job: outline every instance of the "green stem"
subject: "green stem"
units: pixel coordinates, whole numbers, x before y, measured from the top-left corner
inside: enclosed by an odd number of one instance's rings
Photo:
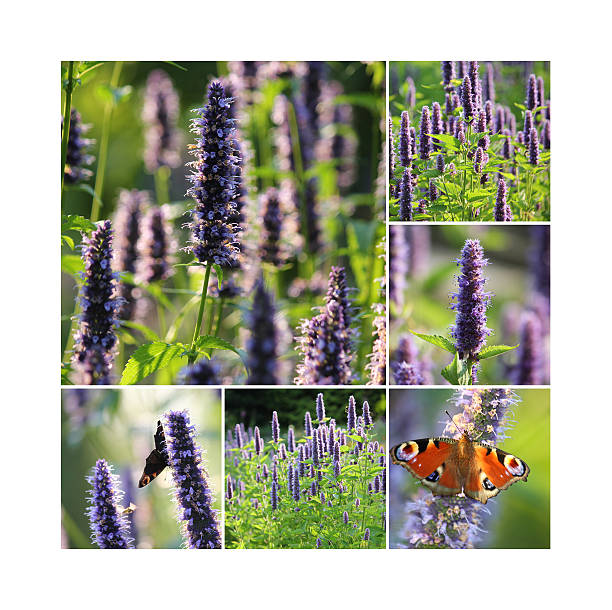
[[[110,132],[110,128],[112,113],[115,104],[114,93],[115,92],[111,91],[112,98],[107,101],[105,106],[100,146],[98,157],[98,162],[90,219],[93,222],[97,222],[100,211],[101,196],[104,182]],[[110,84],[112,90],[116,89],[118,84],[123,62],[119,61],[114,63]]]
[[[156,197],[158,205],[162,205],[169,202],[169,193],[168,182],[170,174],[170,168],[164,165],[159,167],[154,174],[155,188]]]
[[[61,151],[61,196],[63,200],[65,169],[71,117],[71,103],[73,88],[73,80],[74,62],[70,60],[68,71],[68,81],[65,92],[65,97],[64,114]]]
[[[200,306],[192,340],[190,348],[191,354],[188,359],[188,363],[191,365],[195,362],[196,356],[194,352],[194,347],[198,337],[199,337],[200,333],[205,306],[207,296],[209,280],[212,267],[211,266],[210,262],[207,262],[205,276],[201,296]]]

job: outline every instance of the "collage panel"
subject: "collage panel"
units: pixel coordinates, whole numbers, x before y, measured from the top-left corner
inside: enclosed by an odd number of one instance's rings
[[[389,422],[391,454],[389,472],[389,537],[391,549],[470,548],[550,548],[550,391],[546,389],[471,388],[447,389],[404,388],[390,390]]]
[[[226,437],[225,454],[226,476],[225,523],[226,549],[386,549],[386,402],[384,389],[356,388],[354,390],[328,389],[321,391],[311,389],[225,390]]]
[[[385,384],[378,365],[384,348],[385,295],[380,286],[384,275],[385,199],[385,62],[329,61],[105,62],[62,62],[62,281],[61,378],[64,385],[318,385]]]
[[[99,549],[220,549],[222,545],[222,412],[220,391],[213,389],[134,388],[122,389],[67,388],[62,390],[61,482],[62,524],[61,530],[62,548]]]
[[[550,61],[432,61],[402,62],[390,61],[389,117],[390,221],[477,222],[550,221],[551,106],[550,101]]]
[[[550,225],[421,225],[414,224],[390,226],[390,321],[389,338],[392,385],[548,385],[550,381],[549,349],[550,335]]]

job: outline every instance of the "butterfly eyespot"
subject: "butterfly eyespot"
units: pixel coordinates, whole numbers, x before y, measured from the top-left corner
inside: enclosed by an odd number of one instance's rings
[[[401,461],[407,461],[415,457],[419,452],[417,444],[413,442],[409,442],[398,446],[395,453],[397,459]]]
[[[515,476],[522,476],[525,472],[525,466],[523,462],[512,455],[509,454],[505,456],[504,465],[511,474]]]
[[[427,476],[425,480],[433,482],[437,482],[440,478],[440,474],[437,469],[436,471],[432,472],[429,476]]]
[[[495,485],[487,478],[485,477],[482,482],[482,485],[484,489],[488,491],[492,491],[496,489]]]

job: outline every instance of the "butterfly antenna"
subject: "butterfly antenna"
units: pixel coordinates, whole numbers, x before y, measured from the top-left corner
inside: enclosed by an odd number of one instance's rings
[[[446,410],[445,412],[454,426],[456,427],[460,434],[464,434],[464,432],[454,421],[452,417],[448,411]]]

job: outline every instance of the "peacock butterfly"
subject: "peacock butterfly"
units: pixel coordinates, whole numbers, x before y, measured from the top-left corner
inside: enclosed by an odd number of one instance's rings
[[[461,437],[457,439],[443,437],[411,440],[392,447],[390,453],[392,463],[405,468],[435,495],[448,496],[462,493],[486,505],[486,501],[519,480],[526,481],[530,470],[526,463],[517,457],[494,447],[472,441],[467,432],[461,431]]]
[[[155,447],[146,459],[144,470],[137,487],[141,488],[145,486],[158,476],[168,464],[168,458],[165,437],[161,421],[158,420],[156,433],[154,434]]]

